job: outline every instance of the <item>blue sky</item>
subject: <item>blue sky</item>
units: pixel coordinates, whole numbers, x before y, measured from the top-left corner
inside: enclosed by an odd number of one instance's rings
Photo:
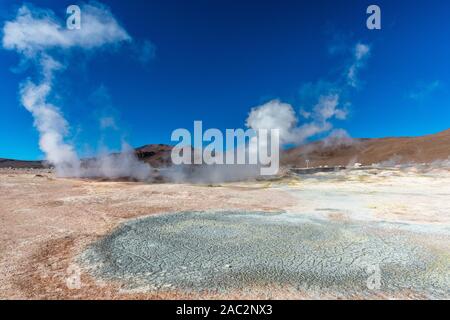
[[[115,18],[132,38],[132,42],[85,52],[76,50],[64,56],[65,69],[55,76],[51,99],[60,109],[70,125],[68,138],[81,155],[90,155],[103,148],[118,149],[123,139],[134,146],[152,143],[170,143],[171,132],[177,128],[192,128],[194,120],[201,120],[207,128],[243,128],[251,108],[275,98],[290,104],[297,112],[302,108],[308,109],[308,90],[320,83],[337,83],[351,63],[354,46],[361,42],[370,46],[370,54],[358,73],[358,86],[345,90],[347,119],[332,119],[334,127],[344,129],[353,137],[412,136],[437,132],[450,127],[450,1],[376,1],[382,12],[382,30],[366,29],[366,8],[372,1],[138,1],[104,1]],[[39,136],[29,112],[20,104],[19,87],[27,77],[36,77],[33,67],[18,68],[21,58],[17,52],[0,48],[0,157],[27,159],[39,159],[45,157],[39,147]],[[66,7],[70,4],[82,4],[75,1],[36,1],[27,1],[39,8],[51,9],[64,22]],[[3,0],[0,4],[1,25],[14,19],[22,2]],[[299,124],[306,120],[299,117]]]

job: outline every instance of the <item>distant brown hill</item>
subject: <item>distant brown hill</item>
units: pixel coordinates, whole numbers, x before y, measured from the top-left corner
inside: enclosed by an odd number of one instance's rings
[[[44,163],[41,161],[28,161],[16,160],[0,158],[0,168],[44,168]]]
[[[439,133],[417,137],[395,137],[366,139],[362,138],[354,139],[328,139],[311,143],[286,150],[281,154],[281,164],[290,167],[305,167],[307,159],[310,167],[323,166],[343,166],[359,163],[366,165],[386,162],[394,164],[405,163],[427,163],[439,160],[444,160],[450,158],[450,129]],[[171,154],[172,146],[161,144],[150,144],[135,149],[136,156],[142,161],[148,163],[153,167],[165,167],[171,165]],[[0,158],[0,167],[27,168],[44,168],[44,163],[40,161],[23,161]]]
[[[149,144],[151,145],[146,145],[135,149],[136,156],[141,160],[149,164],[153,167],[165,167],[171,165],[171,153],[172,147],[168,145],[160,144]]]
[[[330,166],[347,165],[355,163],[360,163],[364,165],[370,165],[376,163],[390,163],[394,164],[409,163],[427,163],[439,160],[444,160],[450,158],[450,129],[439,133],[417,137],[395,137],[367,139],[324,140],[293,148],[286,151],[283,155],[281,161],[282,165],[297,167],[304,167],[307,159],[309,162],[309,166],[313,167],[326,165]]]
[[[163,167],[171,165],[171,153],[172,147],[167,145],[161,144],[150,144],[135,149],[135,154],[140,160],[150,164],[153,167]],[[48,167],[44,161],[31,161],[8,159],[0,158],[0,168],[34,168],[38,169]],[[86,160],[91,160],[89,159],[83,159]]]

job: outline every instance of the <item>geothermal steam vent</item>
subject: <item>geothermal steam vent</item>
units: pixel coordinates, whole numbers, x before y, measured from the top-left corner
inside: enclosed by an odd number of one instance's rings
[[[381,290],[387,294],[409,289],[431,295],[445,297],[446,290],[450,287],[448,275],[441,270],[439,260],[430,250],[414,241],[414,234],[409,231],[393,231],[383,226],[372,227],[363,223],[348,223],[318,220],[298,214],[288,214],[221,212],[186,212],[149,217],[126,223],[88,249],[81,257],[82,263],[88,266],[92,274],[106,280],[117,280],[129,289],[203,291],[251,290],[266,286],[289,288],[303,291],[309,288],[319,288],[331,294],[372,292],[369,283],[371,270],[379,268]]]

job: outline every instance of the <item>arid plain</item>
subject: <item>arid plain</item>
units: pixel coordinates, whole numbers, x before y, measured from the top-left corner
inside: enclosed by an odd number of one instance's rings
[[[450,172],[444,168],[420,170],[416,168],[371,168],[304,175],[287,174],[274,180],[213,184],[119,182],[57,178],[50,169],[0,169],[0,298],[51,299],[212,298],[449,298],[450,272]],[[372,266],[377,267],[380,279],[371,287]],[[74,276],[77,280],[76,286],[70,286]]]

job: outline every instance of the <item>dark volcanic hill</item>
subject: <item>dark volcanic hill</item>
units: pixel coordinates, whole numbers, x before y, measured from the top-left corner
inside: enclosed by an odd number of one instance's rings
[[[367,139],[324,140],[293,148],[286,151],[282,156],[281,163],[288,166],[297,167],[304,167],[307,159],[309,160],[309,166],[313,167],[326,165],[330,166],[347,165],[355,163],[360,163],[364,165],[368,165],[386,162],[394,164],[411,163],[427,163],[439,160],[444,160],[450,158],[450,128],[440,133],[417,137],[395,137]]]

